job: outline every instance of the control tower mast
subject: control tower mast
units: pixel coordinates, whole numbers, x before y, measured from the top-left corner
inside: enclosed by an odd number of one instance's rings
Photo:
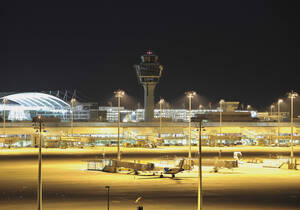
[[[139,83],[144,86],[144,110],[145,116],[144,118],[146,122],[150,122],[153,120],[154,114],[154,93],[157,82],[158,83],[162,73],[163,68],[158,61],[158,56],[153,54],[153,52],[149,50],[145,54],[141,56],[141,60],[140,64],[136,65],[134,65],[134,67],[136,71]]]

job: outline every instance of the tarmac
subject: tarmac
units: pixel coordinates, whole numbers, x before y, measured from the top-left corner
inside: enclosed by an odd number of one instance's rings
[[[176,179],[171,179],[166,174],[164,179],[156,176],[144,175],[137,176],[125,173],[107,173],[99,171],[87,171],[87,164],[84,160],[91,157],[99,157],[104,148],[83,149],[49,149],[43,149],[42,180],[43,178],[43,210],[86,210],[107,209],[107,192],[104,186],[110,186],[110,210],[121,210],[137,209],[137,205],[134,201],[142,195],[140,203],[144,208],[154,210],[158,209],[162,210],[197,209],[198,177],[197,167],[192,171],[185,171],[176,175]],[[300,209],[300,170],[281,169],[273,167],[264,167],[264,163],[247,163],[246,158],[236,169],[222,169],[217,173],[211,173],[212,167],[203,167],[203,203],[204,209],[244,209],[248,210],[257,209],[291,210]],[[0,210],[13,210],[18,209],[29,210],[36,209],[37,166],[36,149],[1,149],[0,154]],[[122,148],[123,154],[128,160],[139,158],[146,162],[158,161],[161,155],[179,154],[184,153],[181,148],[156,149]],[[288,148],[268,148],[275,152],[288,152]],[[106,154],[114,155],[115,148],[105,148]],[[209,148],[205,151],[217,154],[217,148]],[[228,148],[225,152],[232,153],[235,148]],[[157,155],[148,157],[148,150]],[[133,159],[131,158],[129,150],[135,155]],[[170,149],[174,150],[169,153],[165,151]],[[265,162],[272,161],[268,157]],[[163,150],[163,152],[156,152],[156,150]],[[262,148],[256,148],[258,152]],[[237,148],[243,152],[242,148]]]

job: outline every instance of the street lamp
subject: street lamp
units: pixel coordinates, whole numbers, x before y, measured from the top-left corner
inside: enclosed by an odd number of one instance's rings
[[[72,107],[71,113],[72,111],[71,116],[71,132],[73,138],[73,132],[74,134],[73,130],[74,118],[74,104],[76,103],[76,99],[74,98],[72,98],[71,101],[71,109]]]
[[[270,121],[272,119],[273,111],[273,110],[275,107],[273,103],[270,107],[271,112]]]
[[[5,98],[2,99],[3,107],[3,131],[4,137],[6,137],[6,112],[5,114],[6,109],[5,104],[6,106],[7,99]],[[4,138],[4,143],[5,141],[5,140]]]
[[[277,140],[278,142],[276,143],[280,144],[280,104],[284,102],[283,101],[282,99],[278,99],[277,106],[278,104],[278,121],[277,136]]]
[[[220,105],[220,125],[219,123],[220,127],[219,125],[219,130],[221,142],[222,144],[222,137],[221,139],[222,133],[222,119],[223,105],[225,102],[225,100],[221,99],[219,103]],[[216,143],[215,141],[215,145],[216,147]]]
[[[165,101],[164,99],[160,99],[159,103],[160,107],[160,131],[159,138],[161,138],[162,130],[162,106]]]
[[[293,91],[292,90],[289,94],[288,92],[288,96],[291,100],[291,126],[290,124],[291,128],[291,151],[290,158],[291,156],[291,160],[292,162],[294,157],[293,144],[294,144],[293,137],[293,125],[294,127],[293,122],[294,124],[293,119],[293,107],[294,97],[295,99],[298,95],[299,94]]]
[[[117,157],[120,162],[121,157],[120,159],[120,102],[121,98],[125,95],[125,92],[124,91],[119,89],[120,90],[118,90],[114,92],[116,98],[117,96],[118,100],[118,157]]]
[[[198,168],[199,166],[198,173],[198,210],[202,210],[203,205],[203,201],[202,184],[202,130],[204,127],[202,126],[203,122],[204,119],[205,121],[205,118],[199,115],[195,118],[193,118],[193,122],[199,122],[199,142],[198,147],[199,145],[198,152],[198,162],[199,160]]]
[[[37,195],[37,210],[42,210],[42,194],[43,196],[42,187],[42,130],[44,125],[43,124],[43,120],[40,114],[39,116],[33,119],[34,125],[34,129],[37,129],[37,132],[39,132],[39,145],[38,162],[38,178]]]
[[[191,105],[192,99],[196,94],[196,92],[194,91],[189,91],[185,93],[189,100],[189,166],[191,166]]]
[[[105,189],[107,189],[107,210],[109,210],[109,209],[110,205],[109,207],[110,203],[110,193],[109,195],[110,191],[110,186],[105,186]]]
[[[199,177],[198,184],[198,210],[202,210],[203,203],[202,186],[202,120],[200,120],[199,123],[199,158],[199,162],[198,179]]]

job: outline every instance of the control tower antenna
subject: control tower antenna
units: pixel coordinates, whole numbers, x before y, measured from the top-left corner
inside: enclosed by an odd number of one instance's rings
[[[144,87],[144,108],[145,118],[144,118],[146,122],[150,122],[153,120],[154,114],[154,93],[157,82],[158,83],[161,76],[163,70],[163,66],[158,62],[158,56],[154,54],[150,49],[146,53],[141,56],[141,60],[140,64],[136,65],[134,65],[134,67],[136,71],[139,83]]]

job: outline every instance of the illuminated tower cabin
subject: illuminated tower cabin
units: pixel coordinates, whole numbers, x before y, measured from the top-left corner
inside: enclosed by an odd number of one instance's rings
[[[153,52],[149,50],[145,54],[141,56],[141,60],[140,64],[136,65],[134,65],[134,67],[136,71],[139,83],[144,86],[144,118],[146,122],[150,122],[153,120],[154,114],[154,93],[157,82],[158,83],[162,73],[163,68],[158,61],[158,56],[153,54]]]

